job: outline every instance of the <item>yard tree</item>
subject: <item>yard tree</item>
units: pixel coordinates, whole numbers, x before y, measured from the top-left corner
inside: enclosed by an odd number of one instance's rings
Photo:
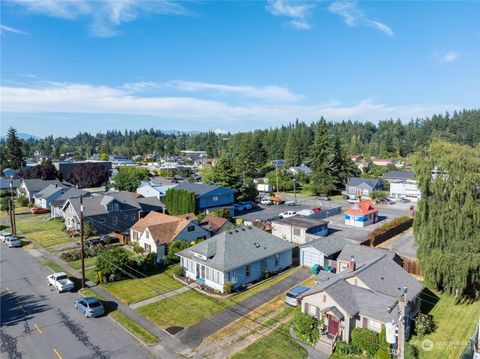
[[[112,275],[122,276],[124,271],[129,262],[129,255],[126,249],[119,247],[115,247],[104,250],[100,253],[97,258],[96,263],[97,270],[99,270],[104,278],[108,278]]]
[[[23,164],[23,158],[22,143],[18,137],[17,132],[14,128],[10,127],[8,131],[7,137],[6,141],[5,156],[8,166],[14,169],[20,169]]]
[[[415,173],[419,188],[422,194],[422,198],[415,213],[414,224],[415,239],[419,247],[417,253],[426,283],[453,295],[458,299],[465,297],[478,297],[480,293],[480,145],[475,148],[464,145],[459,145],[441,141],[434,141],[428,148],[415,156],[414,161]]]
[[[25,179],[33,179],[52,180],[56,179],[60,177],[60,175],[56,168],[51,164],[41,164],[43,165],[32,166],[34,167],[22,168],[18,173],[18,177]]]
[[[105,184],[109,177],[110,173],[102,164],[93,162],[89,162],[83,163],[75,167],[70,176],[69,180],[80,188],[97,187]]]
[[[114,176],[115,189],[123,191],[135,192],[140,185],[142,181],[148,180],[148,170],[144,168],[124,167],[120,167],[119,171],[115,177]]]
[[[326,121],[322,118],[316,125],[314,140],[311,150],[311,160],[310,165],[312,169],[312,184],[313,192],[318,195],[326,195],[335,189],[334,181],[331,166],[330,168],[331,154],[330,135],[329,135]]]
[[[194,213],[196,210],[195,192],[190,192],[180,189],[170,188],[172,189],[167,190],[163,203],[164,202],[169,214],[174,215],[180,215],[188,213]]]
[[[226,156],[222,156],[221,158],[217,160],[217,161],[213,167],[213,181],[215,184],[227,187],[234,189],[238,188],[239,184],[239,177],[234,167],[233,162],[231,158]]]
[[[293,166],[298,166],[301,162],[301,147],[299,142],[300,140],[297,135],[296,131],[291,131],[288,138],[285,149],[284,157],[285,161],[285,165],[287,168]]]
[[[340,137],[337,132],[335,132],[333,142],[333,154],[330,166],[332,170],[332,175],[334,179],[334,184],[336,188],[343,188],[348,181],[349,177],[351,177],[359,174],[359,170],[345,151],[344,146]]]

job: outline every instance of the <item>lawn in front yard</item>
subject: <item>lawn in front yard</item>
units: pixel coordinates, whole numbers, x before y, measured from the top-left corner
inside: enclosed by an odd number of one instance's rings
[[[75,242],[76,240],[68,237],[64,229],[64,223],[59,220],[49,220],[50,214],[35,215],[31,214],[24,214],[22,215],[17,215],[16,218],[17,230],[26,237],[27,240],[31,240],[48,250],[55,246],[63,244],[67,244]],[[2,224],[4,223],[7,218],[2,218]]]
[[[433,295],[437,296],[439,300],[430,312],[436,323],[437,327],[435,331],[421,339],[415,336],[411,339],[411,343],[418,348],[420,358],[432,359],[437,358],[459,358],[472,334],[479,319],[480,311],[480,301],[469,304],[455,304],[455,298],[436,291],[432,291]],[[433,348],[431,351],[422,351],[421,344],[424,339],[432,340]],[[435,299],[425,295],[420,296],[427,301],[435,302]],[[422,302],[422,309],[426,307],[430,303]]]
[[[97,257],[88,257],[90,258],[85,258],[84,263],[85,261],[85,268],[92,267],[93,267],[96,265],[96,261]],[[79,270],[81,269],[81,260],[75,260],[77,261],[68,262],[67,261],[68,265],[74,269]]]
[[[138,312],[162,328],[167,328],[173,326],[189,327],[213,315],[234,305],[239,302],[248,298],[256,293],[277,283],[291,274],[302,268],[298,267],[291,270],[271,278],[255,287],[245,291],[229,299],[217,298],[209,297],[192,290],[174,296],[139,308]],[[182,306],[187,304],[193,310],[187,310]]]
[[[127,279],[111,283],[104,285],[104,288],[117,297],[124,303],[129,304],[139,302],[144,300],[172,290],[177,289],[183,286],[182,284],[174,279],[172,275],[174,266],[170,266],[161,273],[152,275],[146,278],[138,279]]]

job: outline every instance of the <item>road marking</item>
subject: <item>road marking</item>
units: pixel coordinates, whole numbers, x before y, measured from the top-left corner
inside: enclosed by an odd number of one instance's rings
[[[8,288],[6,288],[7,292],[11,294],[12,293],[10,289]]]
[[[38,325],[35,323],[34,322],[34,326],[39,333],[42,334],[42,332]]]
[[[57,350],[58,349],[53,348],[54,353],[55,353],[58,358],[59,359],[63,359],[63,358]]]

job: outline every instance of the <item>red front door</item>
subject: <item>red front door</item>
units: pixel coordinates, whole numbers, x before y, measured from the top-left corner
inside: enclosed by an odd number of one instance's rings
[[[332,316],[328,316],[328,334],[332,336],[334,336],[338,334],[339,326],[339,322]]]

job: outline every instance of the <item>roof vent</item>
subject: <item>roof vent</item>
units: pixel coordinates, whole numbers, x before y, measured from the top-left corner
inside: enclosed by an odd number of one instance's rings
[[[260,248],[260,245],[257,241],[255,244],[256,248]]]
[[[228,231],[228,234],[232,234],[232,231]]]
[[[236,233],[240,232],[236,229],[235,232]]]

